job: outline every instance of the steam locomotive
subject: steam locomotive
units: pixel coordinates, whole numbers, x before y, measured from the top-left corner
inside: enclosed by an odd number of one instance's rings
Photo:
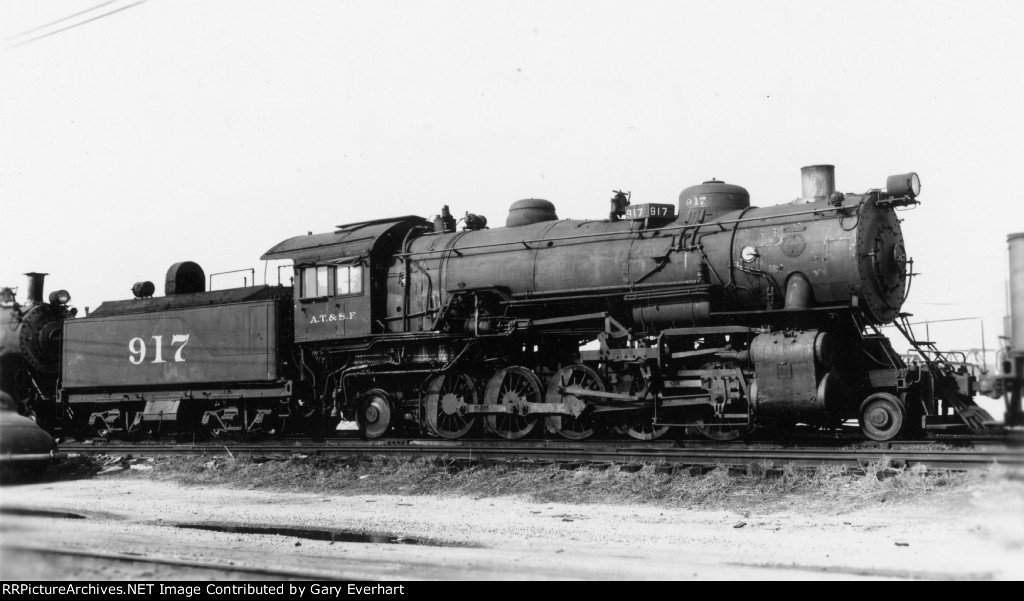
[[[411,215],[342,225],[328,233],[293,237],[272,247],[261,258],[294,262],[294,284],[206,291],[206,273],[193,262],[175,263],[167,273],[163,298],[148,281],[135,284],[135,299],[105,302],[86,318],[53,320],[63,324],[58,383],[49,380],[60,427],[106,435],[172,432],[215,437],[278,435],[299,428],[316,439],[333,432],[342,418],[354,421],[367,439],[400,429],[452,439],[483,433],[507,439],[553,434],[578,441],[600,433],[651,441],[674,429],[722,441],[741,437],[756,427],[786,432],[799,423],[829,429],[857,419],[865,436],[878,442],[952,426],[982,432],[994,420],[973,402],[976,375],[927,342],[915,340],[901,309],[913,275],[896,212],[917,205],[921,181],[912,173],[889,177],[884,188],[851,195],[836,191],[832,165],[802,168],[803,195],[794,202],[756,209],[744,187],[713,180],[683,190],[676,204],[632,204],[629,193],[615,191],[607,220],[560,220],[552,203],[536,198],[513,203],[504,227],[488,228],[483,217],[466,213],[461,230],[446,205],[433,221]],[[895,323],[924,360],[905,362],[878,326]]]
[[[5,398],[11,400],[14,406],[1,408],[14,410],[31,417],[44,427],[53,430],[59,423],[56,411],[59,406],[57,384],[59,376],[61,339],[63,331],[62,323],[78,314],[76,308],[69,307],[70,295],[65,289],[51,292],[47,303],[42,299],[46,273],[28,273],[29,282],[26,305],[17,303],[14,289],[3,287],[0,291],[0,391],[6,392]]]

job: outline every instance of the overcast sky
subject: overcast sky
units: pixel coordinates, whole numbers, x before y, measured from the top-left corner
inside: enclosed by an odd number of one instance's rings
[[[258,256],[281,239],[354,221],[406,214],[433,215],[446,203],[457,216],[475,211],[501,226],[510,203],[525,196],[553,200],[561,217],[603,218],[613,189],[632,190],[634,202],[675,202],[680,189],[713,177],[747,187],[758,207],[791,201],[799,195],[801,165],[834,163],[839,190],[857,192],[884,186],[886,175],[917,170],[923,182],[922,206],[903,214],[907,247],[919,272],[907,308],[922,320],[982,315],[989,348],[1003,326],[1007,233],[1024,230],[1024,210],[1018,189],[1024,159],[1023,2],[692,2],[512,1],[303,2],[120,0],[34,31],[28,31],[97,5],[102,0],[1,0],[0,10],[0,200],[4,227],[0,283],[24,289],[24,271],[50,272],[47,289],[67,288],[79,308],[130,296],[131,283],[148,278],[161,286],[169,264],[194,259],[209,273],[251,267],[264,274]],[[980,347],[979,323],[933,329],[932,338],[951,348]]]

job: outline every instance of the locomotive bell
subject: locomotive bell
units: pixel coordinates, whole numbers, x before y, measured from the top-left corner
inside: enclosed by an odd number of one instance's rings
[[[813,165],[801,168],[802,186],[802,196],[798,202],[802,203],[808,203],[826,200],[835,190],[834,165]]]

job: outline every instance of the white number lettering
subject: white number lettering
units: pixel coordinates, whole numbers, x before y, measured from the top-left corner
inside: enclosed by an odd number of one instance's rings
[[[134,365],[139,365],[143,363],[146,357],[147,349],[143,339],[139,337],[134,337],[129,342],[129,349],[132,355],[129,358],[130,363]],[[189,339],[190,335],[180,335],[176,334],[172,336],[172,347],[180,342],[181,346],[176,349],[174,357],[175,362],[184,362],[185,358],[182,356],[182,352]],[[150,362],[156,364],[165,362],[162,356],[162,335],[152,335],[155,347],[155,354],[154,359]]]
[[[129,357],[129,360],[132,364],[137,365],[141,364],[144,359],[146,354],[146,350],[144,342],[141,338],[136,337],[131,339],[129,343],[129,349],[132,354],[138,357],[133,356]]]
[[[185,360],[182,355],[182,352],[186,344],[188,343],[190,335],[189,334],[183,335],[176,335],[178,334],[172,336],[172,346],[180,342],[181,346],[177,348],[174,357],[175,362],[184,362]]]
[[[155,343],[155,355],[154,359],[151,363],[163,363],[164,361],[162,358],[162,335],[154,335],[152,337]]]

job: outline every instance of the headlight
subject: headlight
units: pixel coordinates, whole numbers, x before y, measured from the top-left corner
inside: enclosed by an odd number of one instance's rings
[[[50,304],[61,305],[66,305],[70,300],[70,295],[68,291],[64,290],[60,290],[51,292],[48,298]]]
[[[888,176],[886,184],[887,195],[891,197],[901,197],[905,196],[914,198],[920,194],[921,185],[919,177],[915,172],[890,176]]]

